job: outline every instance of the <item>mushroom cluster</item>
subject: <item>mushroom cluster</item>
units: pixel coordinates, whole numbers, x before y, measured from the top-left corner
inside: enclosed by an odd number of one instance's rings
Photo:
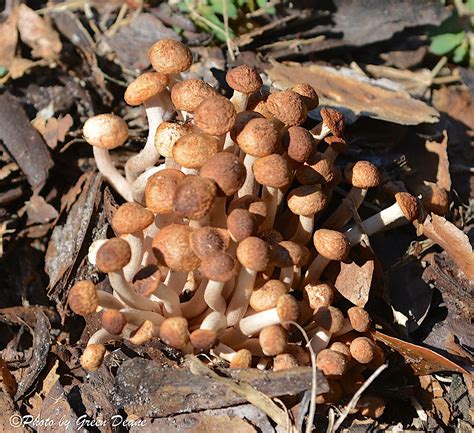
[[[308,112],[319,106],[318,93],[305,83],[264,96],[261,78],[253,66],[241,65],[228,71],[225,79],[234,92],[229,100],[201,79],[184,79],[182,75],[192,65],[192,54],[184,44],[171,40],[160,40],[148,50],[153,72],[144,72],[127,87],[124,100],[131,106],[144,105],[150,129],[144,148],[127,161],[123,175],[114,165],[108,151],[122,145],[128,138],[127,123],[115,114],[100,114],[85,121],[84,139],[93,146],[97,168],[125,202],[114,213],[112,224],[115,237],[94,242],[89,249],[89,261],[108,277],[112,292],[98,290],[92,281],[78,281],[69,292],[69,306],[74,313],[85,316],[102,310],[102,326],[89,340],[80,362],[88,371],[99,368],[107,352],[105,344],[123,339],[140,345],[156,337],[185,354],[207,352],[230,363],[231,368],[259,367],[277,370],[310,364],[308,348],[291,322],[302,324],[311,339],[310,345],[317,356],[317,366],[329,380],[330,392],[318,397],[319,402],[333,402],[354,391],[354,384],[362,384],[364,372],[384,363],[384,351],[370,338],[371,319],[365,310],[355,305],[350,308],[323,274],[329,262],[346,260],[352,247],[393,223],[411,222],[418,217],[418,201],[407,192],[396,192],[394,204],[358,224],[349,224],[370,188],[379,186],[383,180],[377,167],[367,161],[358,161],[340,169],[335,159],[348,148],[344,136],[344,116],[333,108],[320,108],[322,121],[311,129],[304,127]],[[342,181],[352,186],[344,199],[335,204],[335,188]]]

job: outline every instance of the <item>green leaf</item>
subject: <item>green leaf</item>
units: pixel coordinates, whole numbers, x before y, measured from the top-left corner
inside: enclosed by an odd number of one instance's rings
[[[432,37],[430,48],[430,51],[434,54],[439,55],[443,55],[448,53],[455,49],[462,42],[465,37],[465,32],[463,31],[458,33],[448,33]]]
[[[471,11],[474,11],[474,0],[468,0],[465,5],[465,7]]]
[[[454,51],[452,59],[455,63],[462,63],[464,60],[468,51],[469,45],[467,39],[464,39],[462,42]]]
[[[433,36],[440,35],[448,33],[457,33],[463,30],[463,28],[459,16],[455,10],[440,26],[433,28],[428,32],[429,36]]]
[[[0,66],[0,78],[2,78],[8,74],[8,69],[4,67]]]
[[[227,14],[229,18],[234,18],[237,16],[238,12],[237,8],[235,6],[231,0],[210,0],[211,6],[214,12],[221,15],[224,15],[224,2],[226,2],[227,10]]]

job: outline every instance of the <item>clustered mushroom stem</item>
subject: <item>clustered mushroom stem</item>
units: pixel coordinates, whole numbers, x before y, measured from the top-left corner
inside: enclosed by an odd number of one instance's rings
[[[311,238],[312,233],[314,228],[314,216],[308,216],[300,215],[299,219],[299,223],[296,232],[292,238],[291,241],[305,245],[308,243]]]
[[[156,167],[151,167],[141,174],[138,177],[135,181],[132,186],[132,190],[133,196],[135,201],[143,205],[145,202],[144,197],[144,193],[147,181],[154,174],[164,169],[166,164],[162,164]]]
[[[256,278],[257,272],[251,269],[242,266],[238,276],[237,283],[234,289],[234,292],[227,308],[226,313],[228,326],[235,326],[242,318],[247,310],[249,304],[250,296],[252,292]]]
[[[262,185],[262,200],[266,203],[267,207],[267,213],[265,221],[262,223],[261,228],[262,230],[269,229],[273,227],[276,216],[278,204],[278,189],[273,187]]]
[[[226,317],[222,312],[218,311],[213,311],[207,315],[202,322],[199,329],[206,330],[211,330],[217,332],[226,329],[227,325],[227,321]]]
[[[124,308],[125,305],[119,300],[111,294],[102,290],[98,290],[97,293],[98,300],[98,304],[101,308],[106,309],[115,309],[119,310],[123,308]]]
[[[128,323],[135,326],[139,326],[146,320],[148,320],[158,327],[165,319],[163,316],[155,312],[147,311],[140,310],[132,308],[123,308],[119,310],[125,317]]]
[[[131,185],[122,175],[112,163],[108,149],[99,148],[98,146],[93,146],[93,152],[97,167],[100,172],[107,180],[114,189],[128,202],[133,202],[133,197]]]
[[[192,298],[188,301],[181,304],[181,310],[184,318],[190,319],[195,317],[201,314],[208,307],[204,299],[204,292],[207,285],[207,280],[203,279],[200,284],[198,288],[195,292]]]
[[[167,276],[165,281],[165,285],[173,291],[179,296],[181,293],[187,280],[188,272],[170,271]]]
[[[323,122],[321,122],[310,130],[310,132],[314,138],[317,142],[315,143],[316,145],[331,133],[331,131],[327,125]]]
[[[249,98],[249,95],[238,91],[234,89],[234,92],[230,100],[230,101],[234,106],[237,113],[238,113],[242,112],[246,110]]]
[[[130,282],[133,278],[140,268],[142,261],[144,253],[144,237],[142,232],[138,233],[134,233],[120,236],[128,243],[130,247],[131,253],[131,258],[129,262],[123,269],[125,280]]]
[[[352,187],[348,194],[342,201],[338,208],[326,219],[323,225],[324,228],[328,228],[336,230],[339,230],[352,219],[353,213],[353,209],[358,209],[364,200],[368,190],[362,188]]]
[[[115,341],[120,341],[125,338],[125,339],[129,338],[132,331],[131,327],[127,326],[120,335],[115,335],[111,334],[102,328],[95,332],[89,339],[87,343],[87,347],[93,344],[104,344],[108,342]]]
[[[245,335],[250,336],[255,334],[265,327],[280,324],[281,321],[276,307],[271,309],[262,311],[253,315],[244,318],[238,323],[238,327],[241,333]]]
[[[291,267],[286,267],[281,269],[280,276],[279,280],[289,288],[292,286],[294,278],[294,266],[289,266]]]
[[[311,338],[310,343],[312,349],[315,354],[317,354],[327,347],[331,338],[332,334],[324,328],[320,327],[317,327],[307,335]]]
[[[178,294],[171,288],[164,284],[159,284],[158,288],[155,290],[154,295],[162,302],[163,306],[163,314],[165,317],[182,316],[180,304],[180,299]]]
[[[205,289],[204,294],[204,299],[207,305],[213,310],[219,312],[225,312],[226,308],[226,304],[225,299],[222,294],[223,289],[226,283],[217,281],[209,280]]]
[[[251,195],[255,194],[258,186],[255,180],[255,176],[254,176],[252,168],[253,164],[257,158],[248,154],[246,154],[244,158],[244,165],[246,169],[246,177],[243,186],[239,189],[238,194],[239,198],[246,195]]]
[[[234,153],[238,150],[238,148],[236,144],[230,135],[230,132],[227,132],[225,136],[225,140],[223,146],[223,151]]]

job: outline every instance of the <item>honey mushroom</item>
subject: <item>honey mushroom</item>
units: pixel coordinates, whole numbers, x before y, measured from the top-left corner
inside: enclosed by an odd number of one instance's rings
[[[250,94],[259,91],[262,86],[262,80],[255,68],[247,65],[240,65],[228,71],[226,75],[226,82],[234,91],[230,101],[234,106],[237,113],[241,112],[246,110],[248,101]]]

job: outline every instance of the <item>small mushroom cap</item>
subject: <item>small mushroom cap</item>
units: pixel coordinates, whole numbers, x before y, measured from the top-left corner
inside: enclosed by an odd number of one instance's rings
[[[204,217],[211,209],[214,203],[216,195],[216,187],[215,182],[209,179],[190,175],[183,179],[178,185],[175,191],[174,198],[174,209],[176,214],[181,217],[198,220]]]
[[[183,72],[190,68],[192,61],[192,54],[188,47],[179,41],[167,39],[162,39],[151,46],[148,53],[151,65],[155,71],[168,75]]]
[[[202,259],[200,267],[200,270],[203,276],[213,281],[224,282],[228,281],[237,274],[237,262],[234,257],[224,252],[219,252],[207,256]]]
[[[148,209],[157,214],[171,214],[174,210],[174,195],[179,184],[186,176],[184,173],[176,169],[164,169],[152,175],[147,181],[145,189],[145,202]]]
[[[124,99],[126,103],[132,106],[137,106],[142,104],[150,98],[166,90],[169,80],[168,76],[158,72],[145,72],[134,80],[127,88],[124,95]]]
[[[371,323],[370,317],[366,310],[357,306],[349,308],[347,314],[352,327],[359,332],[366,332],[370,329]]]
[[[295,92],[299,95],[306,106],[308,111],[312,110],[318,107],[319,103],[319,98],[317,93],[313,87],[307,83],[300,83],[293,86],[291,90]]]
[[[153,213],[139,204],[134,202],[128,202],[121,205],[116,211],[112,219],[112,226],[117,235],[130,234],[143,231],[147,227],[153,223],[154,219]]]
[[[336,136],[329,136],[324,138],[324,140],[331,149],[338,153],[344,153],[347,151],[348,145],[344,138]]]
[[[262,239],[251,236],[244,239],[238,244],[236,254],[239,261],[246,268],[259,272],[263,271],[269,263],[271,257],[269,244]]]
[[[350,351],[353,358],[358,362],[362,364],[367,364],[371,362],[374,358],[376,349],[375,350],[375,345],[373,341],[366,337],[358,337],[353,340],[350,345]]]
[[[303,185],[292,190],[288,196],[288,206],[294,214],[298,215],[311,217],[325,209],[328,204],[328,198],[319,185]]]
[[[194,112],[198,105],[206,99],[216,94],[216,91],[207,83],[199,79],[187,79],[175,84],[171,90],[171,99],[173,104],[177,110],[182,110],[190,113]]]
[[[182,349],[186,346],[189,341],[188,323],[186,319],[182,317],[169,317],[164,320],[161,325],[159,331],[159,336],[162,341],[166,344],[174,348],[178,349]]]
[[[85,349],[80,359],[81,366],[88,371],[95,371],[101,366],[106,353],[106,347],[102,344],[89,344]]]
[[[235,209],[230,212],[227,218],[227,227],[229,231],[231,238],[236,242],[240,242],[249,236],[253,236],[257,234],[258,228],[258,224],[257,220],[253,214],[247,210],[243,209]]]
[[[207,351],[216,344],[217,340],[217,334],[215,331],[203,329],[196,329],[191,333],[189,338],[191,344],[196,351]]]
[[[98,298],[96,286],[92,281],[87,280],[83,280],[75,283],[69,291],[68,300],[69,306],[74,313],[79,315],[86,316],[95,312],[98,306]]]
[[[327,377],[333,378],[342,376],[349,368],[349,361],[346,356],[339,352],[329,349],[324,349],[318,353],[316,360],[316,365],[319,370]]]
[[[140,326],[133,334],[129,340],[132,344],[136,345],[140,345],[145,343],[151,340],[155,335],[155,325],[149,320],[145,320]]]
[[[99,270],[104,273],[116,272],[124,268],[129,262],[131,258],[131,252],[129,244],[125,240],[118,238],[111,238],[99,248],[96,258],[96,265]]]
[[[305,265],[308,261],[310,256],[310,252],[305,246],[292,241],[281,241],[272,248],[272,256],[275,266],[280,268],[293,267],[291,266],[301,267]]]
[[[259,114],[269,120],[273,119],[273,115],[269,110],[266,101],[261,100],[257,103],[253,109],[254,112]]]
[[[288,333],[282,326],[278,325],[272,325],[264,328],[260,331],[259,338],[259,342],[263,352],[267,356],[275,356],[284,352],[286,348],[288,340]]]
[[[236,112],[232,103],[227,99],[221,96],[218,95],[212,96],[203,101],[195,110],[194,115],[195,126],[205,133],[218,136],[225,134],[234,127],[236,119]]]
[[[246,169],[237,156],[227,152],[219,152],[208,159],[202,166],[200,170],[200,177],[207,178],[214,180],[218,188],[218,192],[227,196],[234,195],[241,187],[245,181],[246,173]]]
[[[196,229],[192,232],[190,240],[192,248],[195,253],[201,260],[208,256],[227,250],[230,243],[230,237],[227,230],[208,226]]]
[[[335,173],[335,169],[331,163],[319,153],[314,153],[305,164],[298,167],[296,171],[296,177],[299,182],[304,185],[325,184],[329,184],[334,181]]]
[[[291,126],[285,133],[282,138],[283,145],[290,159],[300,163],[306,162],[310,157],[316,146],[314,138],[307,129],[299,126]]]
[[[404,192],[400,192],[395,195],[395,199],[404,215],[407,220],[411,222],[418,218],[420,213],[420,208],[418,200],[410,194]]]
[[[267,214],[267,207],[264,201],[260,197],[252,195],[246,195],[232,201],[228,207],[228,211],[229,215],[234,209],[245,209],[254,215],[260,225],[265,219]]]
[[[236,121],[234,127],[231,129],[230,134],[232,140],[236,141],[236,138],[249,121],[253,119],[263,119],[264,117],[260,114],[254,111],[246,110],[236,114]]]
[[[249,94],[258,91],[262,86],[262,80],[257,71],[254,67],[246,65],[241,65],[236,67],[229,70],[226,75],[226,81],[229,86],[234,90],[245,94]]]
[[[343,327],[345,323],[343,314],[338,308],[330,306],[320,306],[315,312],[313,317],[315,324],[325,329],[332,334],[339,332]]]
[[[269,243],[269,245],[273,248],[275,245],[284,240],[284,239],[280,232],[274,228],[270,228],[265,230],[260,233],[260,237],[264,240]]]
[[[352,358],[350,351],[349,345],[336,341],[338,342],[333,342],[329,348],[330,349],[334,351],[338,352],[342,354],[349,360]]]
[[[237,369],[250,368],[251,366],[252,360],[252,356],[251,352],[247,349],[239,349],[234,355],[230,363],[229,367],[233,369]]]
[[[252,292],[250,299],[250,304],[251,308],[257,312],[264,311],[276,307],[278,300],[282,295],[287,294],[288,290],[285,284],[278,280],[268,280],[264,285],[257,289]]]
[[[287,353],[276,355],[273,361],[273,371],[280,371],[298,367],[299,365],[297,360],[295,356],[291,354]]]
[[[344,132],[345,126],[345,122],[343,114],[336,110],[331,108],[323,107],[320,112],[322,119],[324,123],[329,129],[333,135],[338,136],[342,136]]]
[[[172,151],[174,146],[179,139],[184,136],[191,132],[191,126],[188,124],[183,124],[171,122],[162,122],[158,127],[156,131],[155,138],[155,147],[161,155],[167,158],[173,156]]]
[[[121,334],[123,330],[127,323],[125,316],[119,311],[114,309],[108,309],[103,312],[101,320],[102,326],[106,331],[113,335],[117,335]]]
[[[199,168],[207,161],[219,151],[219,141],[214,137],[206,134],[196,133],[190,133],[179,138],[172,148],[172,154],[175,161],[180,165],[187,168]]]
[[[343,261],[349,253],[351,246],[345,234],[338,231],[326,229],[320,229],[315,231],[313,238],[314,245],[318,253],[330,260]]]
[[[359,161],[354,164],[349,164],[345,167],[344,172],[344,176],[347,182],[351,183],[355,187],[359,188],[366,189],[380,185],[382,178],[380,172],[377,167],[373,164],[367,161]]]
[[[235,140],[244,153],[257,157],[267,156],[276,152],[279,139],[279,133],[273,124],[269,120],[262,118],[254,118],[249,120],[236,136]]]
[[[190,237],[193,231],[191,227],[183,225],[171,224],[160,230],[153,240],[152,247],[159,264],[169,267],[172,270],[180,272],[188,272],[196,269],[199,265],[200,261],[191,246]]]
[[[291,90],[286,90],[284,91],[276,92],[269,95],[266,102],[266,107],[275,118],[279,120],[287,126],[295,126],[303,124],[307,116],[307,109],[299,94]]]
[[[285,323],[290,321],[295,322],[298,320],[300,311],[299,306],[296,300],[290,294],[284,294],[278,299],[276,309],[282,325],[283,327],[287,328],[290,326]]]
[[[321,307],[327,307],[331,305],[334,301],[335,289],[333,285],[329,283],[322,283],[310,284],[312,283],[305,285],[305,296],[307,297],[309,305],[311,309],[316,310]]]
[[[109,150],[119,147],[128,139],[128,127],[125,121],[120,117],[113,114],[100,114],[86,120],[83,127],[83,134],[85,139],[90,145]]]
[[[289,184],[291,180],[291,171],[287,160],[281,155],[277,154],[273,154],[257,159],[254,163],[252,169],[257,182],[268,187],[281,188]]]
[[[299,366],[309,366],[311,363],[311,359],[307,349],[303,347],[298,343],[289,343],[286,348],[286,352],[294,356],[296,359]]]

